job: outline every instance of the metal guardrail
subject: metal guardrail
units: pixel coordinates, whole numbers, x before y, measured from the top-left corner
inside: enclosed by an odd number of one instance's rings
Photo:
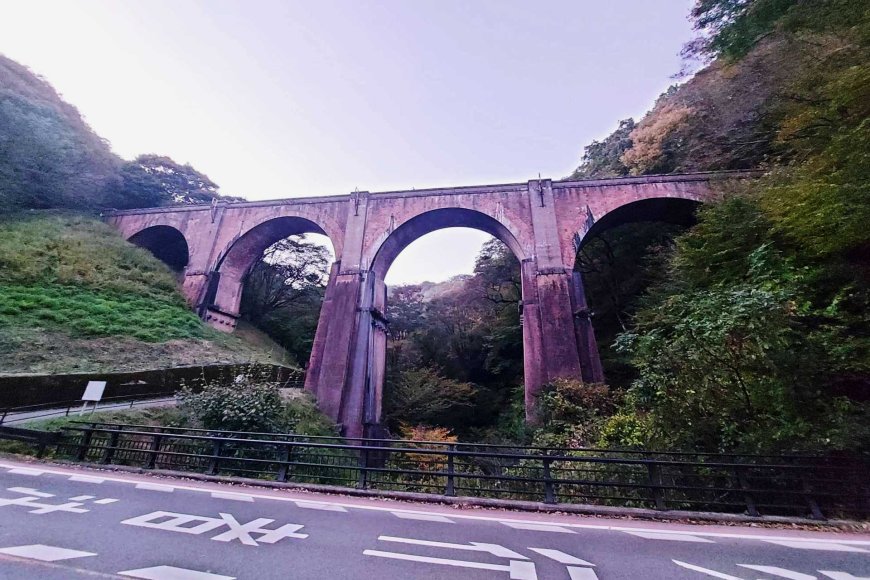
[[[74,410],[81,409],[84,402],[80,399],[4,408],[0,410],[0,425],[4,424],[8,419],[13,419],[17,415],[27,414],[27,421],[56,416],[69,416]],[[101,407],[112,406],[116,409],[119,404],[129,402],[129,408],[141,404],[174,400],[174,394],[163,391],[161,392],[140,394],[136,395],[124,395],[104,398],[93,407],[92,411],[97,410]],[[35,412],[40,414],[31,415]]]
[[[494,497],[554,503],[573,503],[745,513],[752,515],[795,515],[821,519],[833,516],[866,517],[870,512],[870,483],[866,477],[868,464],[866,457],[764,456],[517,447],[452,443],[341,438],[217,431],[100,423],[83,423],[66,429],[57,444],[58,453],[82,461],[229,475],[380,490],[400,490],[455,496]]]

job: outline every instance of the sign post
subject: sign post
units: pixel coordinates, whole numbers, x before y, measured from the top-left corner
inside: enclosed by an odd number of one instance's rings
[[[107,382],[105,381],[89,381],[87,384],[86,389],[82,397],[83,405],[78,415],[82,415],[87,408],[88,402],[93,402],[94,404],[92,411],[96,409],[98,403],[102,398]]]

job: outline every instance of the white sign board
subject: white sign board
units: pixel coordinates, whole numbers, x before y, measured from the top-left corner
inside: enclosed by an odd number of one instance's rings
[[[100,401],[107,383],[106,381],[89,381],[81,400],[85,401],[96,402]]]

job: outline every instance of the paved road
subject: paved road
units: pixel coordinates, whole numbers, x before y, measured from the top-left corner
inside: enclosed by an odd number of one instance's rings
[[[775,530],[744,527],[696,526],[504,511],[475,510],[165,479],[148,476],[0,460],[0,578],[78,579],[91,578],[141,578],[165,580],[274,579],[444,579],[503,580],[687,579],[870,579],[870,535]]]

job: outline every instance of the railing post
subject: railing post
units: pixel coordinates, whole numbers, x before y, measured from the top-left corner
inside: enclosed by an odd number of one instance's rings
[[[113,430],[110,436],[109,442],[101,462],[104,464],[110,464],[114,456],[119,440],[119,435],[123,427],[119,426],[114,430]]]
[[[742,467],[735,467],[734,472],[740,489],[743,490],[744,500],[747,507],[747,514],[753,517],[759,517],[760,513],[758,512],[755,500],[752,494],[748,491],[751,487],[746,476],[746,468],[741,466]]]
[[[94,426],[90,426],[82,435],[82,441],[79,445],[79,449],[76,456],[76,461],[83,461],[86,456],[90,446],[92,438]]]
[[[455,472],[454,457],[454,453],[456,450],[456,446],[451,444],[448,448],[447,453],[447,477],[445,495],[450,497],[455,496],[455,485],[454,476]]]
[[[2,425],[4,423],[8,413],[8,409],[4,409],[2,413],[2,416],[0,416],[0,425]]]
[[[213,449],[212,456],[210,459],[209,466],[207,472],[208,475],[215,475],[218,473],[223,440],[218,439],[213,442]]]
[[[360,450],[359,471],[358,489],[367,489],[368,481],[368,450],[364,447]]]
[[[661,472],[660,467],[654,460],[648,460],[647,464],[649,483],[653,496],[655,504],[655,509],[660,510],[667,510],[665,499],[662,488]]]
[[[286,482],[288,478],[289,464],[291,457],[291,452],[292,448],[287,442],[283,446],[283,454],[281,462],[277,476],[277,480],[281,482]]]
[[[824,520],[826,519],[815,499],[811,495],[812,491],[807,481],[802,476],[801,481],[804,494],[803,496],[811,512],[811,519]]]
[[[556,502],[554,484],[551,474],[551,470],[550,468],[552,459],[544,455],[543,460],[544,497],[544,503],[549,504],[555,504]]]
[[[156,461],[161,445],[163,438],[161,434],[164,432],[164,428],[160,428],[153,434],[149,453],[149,457],[147,463],[146,468],[153,469],[156,467]]]

